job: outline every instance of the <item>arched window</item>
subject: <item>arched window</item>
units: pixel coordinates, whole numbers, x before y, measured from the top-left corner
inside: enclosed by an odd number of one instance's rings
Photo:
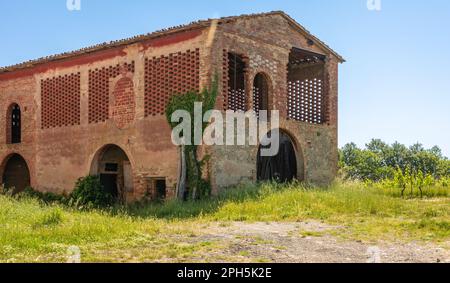
[[[7,115],[7,144],[16,144],[21,143],[21,110],[19,105],[17,104],[13,104],[8,108]]]

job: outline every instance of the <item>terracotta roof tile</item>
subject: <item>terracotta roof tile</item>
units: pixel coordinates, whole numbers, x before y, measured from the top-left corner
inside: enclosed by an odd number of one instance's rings
[[[3,73],[10,72],[21,69],[30,68],[40,64],[70,58],[84,54],[124,45],[131,44],[145,40],[166,36],[175,33],[201,28],[209,27],[213,21],[218,19],[210,19],[206,20],[201,20],[189,23],[190,24],[175,26],[146,34],[134,36],[129,38],[99,44],[69,52],[66,52],[54,55],[44,57],[5,67],[0,67],[0,74]],[[288,15],[281,11],[273,11],[273,12],[253,14],[249,14],[237,16],[223,17],[218,20],[219,24],[242,19],[266,16],[275,15],[280,15],[284,17],[308,37],[312,38],[315,42],[335,55],[342,63],[346,61],[336,52],[327,45],[312,34]]]

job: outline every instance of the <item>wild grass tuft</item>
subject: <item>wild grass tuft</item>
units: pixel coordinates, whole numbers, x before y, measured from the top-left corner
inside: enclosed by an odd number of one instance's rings
[[[338,227],[333,231],[326,232],[345,238],[372,241],[386,240],[391,241],[406,241],[417,240],[437,242],[450,241],[450,203],[448,195],[448,188],[435,188],[436,193],[424,198],[401,198],[389,188],[382,189],[357,182],[345,183],[338,182],[326,188],[318,188],[295,184],[284,185],[274,184],[247,185],[228,190],[216,198],[194,202],[169,201],[165,203],[135,204],[128,207],[119,207],[106,211],[97,210],[81,211],[61,205],[47,205],[33,198],[24,198],[18,199],[0,195],[0,262],[10,261],[15,262],[55,262],[65,261],[66,251],[69,246],[78,246],[83,250],[83,261],[99,261],[103,262],[175,259],[182,261],[202,251],[218,248],[214,242],[206,244],[194,241],[200,227],[207,227],[209,223],[228,223],[232,221],[268,222],[279,221],[292,222],[316,220]],[[193,239],[183,244],[178,240],[180,236]]]

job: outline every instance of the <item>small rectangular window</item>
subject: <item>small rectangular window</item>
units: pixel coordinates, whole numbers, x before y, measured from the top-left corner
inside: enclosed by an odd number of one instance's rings
[[[116,163],[106,163],[105,166],[105,172],[117,172],[118,170],[118,164]]]

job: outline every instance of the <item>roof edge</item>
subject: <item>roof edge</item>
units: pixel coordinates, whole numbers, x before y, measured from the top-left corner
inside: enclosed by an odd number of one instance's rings
[[[276,13],[282,16],[287,20],[308,37],[309,37],[321,47],[326,50],[327,50],[337,57],[341,64],[342,63],[346,62],[346,61],[343,57],[324,42],[314,35],[302,25],[295,20],[283,11],[277,11],[274,13]]]
[[[46,63],[63,60],[96,52],[125,45],[134,44],[146,40],[154,39],[182,32],[209,27],[213,21],[219,21],[219,23],[229,21],[274,15],[279,15],[283,17],[303,34],[316,42],[319,46],[328,51],[338,58],[341,63],[345,62],[345,59],[326,44],[311,33],[304,27],[283,11],[271,11],[271,12],[252,14],[245,14],[237,16],[230,16],[217,19],[211,19],[195,21],[185,25],[181,25],[168,28],[145,34],[135,36],[124,39],[101,43],[72,51],[57,54],[26,61],[17,64],[1,67],[0,68],[0,75],[24,69],[32,68]]]

